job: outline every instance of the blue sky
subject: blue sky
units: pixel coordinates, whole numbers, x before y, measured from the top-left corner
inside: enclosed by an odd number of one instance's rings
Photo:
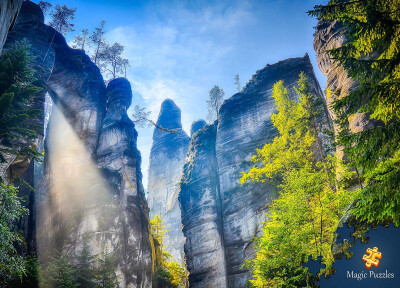
[[[181,109],[184,130],[189,134],[191,122],[206,117],[207,111],[206,100],[210,89],[216,84],[225,89],[226,99],[235,93],[234,75],[239,74],[243,86],[255,72],[265,66],[287,58],[303,56],[307,52],[310,56],[317,76],[323,89],[325,88],[325,78],[317,67],[315,53],[313,49],[313,34],[317,21],[305,13],[316,5],[326,1],[280,0],[249,1],[245,0],[217,1],[202,1],[188,0],[184,1],[86,0],[75,0],[61,1],[46,0],[53,4],[64,4],[77,10],[74,22],[76,31],[68,34],[67,40],[72,41],[74,33],[78,34],[82,28],[87,28],[91,31],[102,19],[106,20],[106,37],[109,43],[119,42],[125,46],[124,57],[129,59],[132,67],[128,68],[127,77],[132,84],[133,92],[132,108],[138,104],[152,111],[151,117],[156,121],[161,102],[167,98],[172,98]],[[152,141],[152,128],[138,128],[139,136],[138,145],[143,157],[142,169],[144,176],[144,185],[147,186],[148,159]],[[132,114],[132,109],[127,112]]]

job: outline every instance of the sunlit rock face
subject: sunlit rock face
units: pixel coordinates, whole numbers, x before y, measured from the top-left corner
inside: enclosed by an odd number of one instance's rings
[[[215,150],[215,144],[217,132],[217,122],[212,125],[203,126],[203,129],[195,133],[192,137],[186,161],[184,168],[179,199],[182,211],[182,217],[183,231],[186,238],[185,248],[185,252],[189,274],[189,279],[190,287],[227,287],[227,269],[225,255],[224,242],[222,230],[222,211],[217,160]]]
[[[40,8],[32,2],[28,1],[24,1],[14,27],[9,33],[3,50],[6,50],[15,43],[24,40],[29,44],[29,52],[32,56],[29,66],[37,72],[38,82],[34,84],[44,89],[41,92],[36,94],[27,104],[29,109],[33,109],[39,111],[44,110],[44,102],[46,90],[46,82],[50,76],[54,65],[55,57],[54,51],[49,45],[53,29],[44,24],[44,17]],[[7,180],[12,180],[21,175],[29,165],[31,158],[24,156],[6,155],[7,163],[0,163],[0,177]],[[37,138],[32,139],[25,143],[15,143],[14,148],[19,149],[23,147],[29,146],[33,148],[38,148],[43,139],[43,131],[39,130],[37,134]],[[43,127],[44,118],[43,113],[38,113],[37,118],[33,120],[39,127]],[[10,1],[3,1],[2,4]]]
[[[3,46],[5,42],[7,37],[7,33],[12,29],[16,19],[23,0],[2,0],[0,3],[0,54],[1,54]]]
[[[305,73],[312,87],[312,91],[321,106],[322,114],[317,121],[323,148],[328,150],[329,138],[321,132],[330,127],[330,121],[324,102],[322,91],[317,81],[308,54],[303,57],[291,58],[265,67],[257,72],[241,92],[226,100],[220,108],[217,131],[208,125],[194,133],[185,166],[180,198],[184,234],[186,239],[185,250],[191,280],[190,285],[194,287],[245,287],[252,274],[243,265],[245,261],[254,257],[254,237],[259,236],[263,223],[266,219],[267,206],[277,195],[278,189],[270,184],[250,182],[241,185],[239,181],[243,171],[247,171],[255,164],[250,161],[257,148],[261,148],[278,134],[271,121],[271,115],[276,112],[272,95],[273,84],[283,79],[292,99],[299,99],[294,88],[301,72]]]
[[[257,148],[262,148],[265,143],[270,142],[278,134],[271,121],[271,115],[276,112],[272,95],[273,84],[282,79],[294,100],[298,98],[293,88],[297,81],[301,72],[305,73],[312,87],[312,91],[316,98],[321,100],[321,110],[325,111],[322,91],[317,81],[308,54],[303,57],[286,59],[275,64],[268,65],[256,73],[240,93],[235,94],[224,102],[220,109],[220,116],[216,144],[216,152],[218,163],[220,188],[222,200],[223,233],[224,235],[229,287],[245,287],[247,281],[250,277],[249,271],[242,267],[246,260],[254,257],[254,252],[252,239],[260,233],[262,226],[262,221],[266,220],[267,206],[276,195],[276,187],[272,187],[268,184],[252,182],[240,185],[241,171],[248,171],[254,164],[250,162],[251,158],[255,153]],[[325,113],[318,121],[319,131],[329,127],[329,116]],[[327,148],[328,138],[320,133],[325,147]]]
[[[326,98],[327,107],[331,107],[331,105],[336,99],[340,99],[344,97],[353,89],[358,85],[348,74],[344,68],[336,62],[331,59],[327,51],[340,47],[347,42],[346,35],[346,28],[339,22],[335,21],[321,20],[317,26],[313,45],[317,55],[318,66],[322,73],[327,76],[326,89],[332,91],[331,95]],[[359,112],[349,117],[350,130],[355,133],[367,130],[381,124],[380,122],[370,119],[366,113]],[[336,116],[334,111],[330,108],[329,112],[332,119],[335,120]],[[344,157],[341,147],[337,147],[337,152],[340,157]],[[338,133],[338,129],[337,125],[334,125],[335,133]]]
[[[84,143],[88,150],[93,156],[96,150],[101,124],[105,114],[106,104],[106,89],[103,78],[98,67],[91,61],[88,55],[82,50],[73,49],[69,48],[64,38],[60,33],[53,31],[52,34],[53,41],[51,46],[56,55],[55,61],[52,73],[47,83],[48,90],[54,102],[63,113],[79,137]]]
[[[180,263],[184,262],[184,253],[183,249],[184,241],[181,222],[181,213],[178,200],[179,192],[179,184],[182,173],[182,169],[189,144],[190,139],[182,129],[181,118],[181,110],[172,100],[168,99],[162,103],[160,112],[157,121],[157,125],[170,130],[174,132],[168,132],[155,128],[153,135],[153,142],[150,157],[148,188],[148,199],[150,211],[150,217],[152,218],[156,215],[160,215],[167,231],[164,237],[164,244],[168,252],[173,256],[173,260]]]
[[[117,78],[109,83],[107,89],[107,110],[101,130],[97,151],[97,161],[98,165],[111,187],[114,198],[114,204],[117,208],[117,221],[111,221],[109,230],[113,230],[109,238],[113,252],[116,253],[118,270],[122,273],[121,287],[151,287],[151,276],[152,270],[151,251],[148,226],[149,224],[147,203],[142,185],[142,176],[140,167],[141,161],[141,155],[137,148],[137,134],[134,124],[129,118],[126,112],[132,102],[132,93],[130,83],[124,78]]]

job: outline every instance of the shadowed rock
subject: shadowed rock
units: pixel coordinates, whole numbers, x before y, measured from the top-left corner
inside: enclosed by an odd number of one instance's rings
[[[150,157],[148,191],[148,198],[151,218],[159,214],[164,221],[163,223],[168,231],[164,237],[164,244],[169,253],[173,256],[173,260],[180,263],[184,263],[184,250],[183,252],[184,239],[181,227],[181,213],[178,200],[179,190],[179,183],[182,173],[182,169],[189,144],[190,139],[182,129],[181,118],[181,112],[179,108],[172,100],[168,99],[162,103],[157,123],[160,127],[176,130],[173,132],[164,132],[155,128],[153,135],[153,142]]]
[[[46,83],[51,74],[54,65],[55,57],[54,51],[49,45],[53,29],[44,24],[44,17],[42,11],[35,3],[28,1],[24,1],[15,25],[13,29],[8,35],[4,48],[6,50],[15,43],[24,40],[29,44],[29,52],[31,56],[31,61],[28,65],[37,72],[38,81],[34,84],[44,89],[35,95],[28,103],[28,109],[37,110],[37,111],[44,110],[44,100],[46,92]],[[0,163],[0,177],[6,179],[14,179],[23,174],[30,162],[30,158],[23,155],[6,155],[7,163]],[[39,128],[36,139],[30,139],[28,142],[13,146],[17,151],[24,146],[29,146],[37,150],[43,139],[43,130]],[[43,127],[44,119],[44,115],[42,111],[33,121],[39,127]]]
[[[24,0],[2,0],[0,3],[0,54],[1,56],[2,49],[7,37],[7,33],[12,29],[14,25],[20,8],[23,1]]]
[[[191,138],[195,132],[196,133],[199,130],[204,128],[207,124],[205,120],[199,119],[201,120],[194,121],[191,126],[191,132],[190,130]]]
[[[141,161],[141,155],[137,148],[137,134],[134,124],[129,118],[126,112],[131,103],[132,95],[130,83],[124,78],[118,78],[113,80],[108,84],[107,91],[108,102],[106,115],[103,121],[97,152],[98,165],[105,177],[114,188],[115,204],[118,208],[118,220],[108,229],[116,233],[109,240],[113,250],[116,254],[117,259],[116,263],[117,269],[122,272],[123,281],[119,284],[123,287],[151,287],[151,275],[152,271],[151,250],[149,239],[148,221],[148,209],[142,185],[142,176],[140,167]]]
[[[184,168],[179,199],[182,212],[182,217],[183,231],[186,238],[185,247],[185,252],[189,274],[189,279],[190,287],[228,287],[227,278],[227,269],[225,257],[224,241],[222,230],[222,211],[217,160],[215,150],[215,145],[217,130],[217,122],[212,125],[207,125],[192,137],[189,150]]]
[[[317,81],[307,53],[304,57],[292,58],[265,67],[257,72],[241,92],[237,93],[225,101],[220,108],[217,132],[214,127],[216,124],[204,128],[193,134],[191,145],[186,160],[181,188],[180,202],[182,209],[183,230],[186,238],[185,250],[192,287],[245,287],[252,274],[242,265],[249,259],[255,258],[253,237],[260,236],[268,205],[277,195],[278,188],[268,183],[251,182],[241,185],[239,181],[243,171],[247,171],[255,164],[250,161],[257,149],[272,141],[278,134],[271,121],[271,115],[276,112],[272,92],[273,84],[283,79],[292,99],[299,99],[294,88],[301,72],[305,73],[311,85],[315,98],[320,100],[323,115],[318,119],[318,129],[325,149],[329,143],[329,138],[321,132],[330,125],[329,117],[323,104],[323,94]]]
[[[297,81],[301,72],[305,73],[311,85],[314,96],[324,104],[322,91],[316,78],[308,54],[303,57],[290,58],[265,67],[257,72],[241,92],[234,95],[225,101],[221,107],[216,144],[216,152],[219,170],[219,178],[222,201],[223,231],[225,242],[225,251],[228,270],[229,287],[245,287],[247,281],[251,276],[248,270],[242,267],[246,260],[254,257],[254,252],[252,239],[261,234],[262,223],[266,218],[267,206],[276,195],[277,188],[266,183],[250,182],[240,185],[241,171],[247,171],[255,164],[250,161],[257,148],[262,148],[264,144],[270,142],[278,133],[271,121],[271,116],[276,110],[272,93],[273,86],[278,80],[283,80],[293,99],[298,99],[297,95],[293,88]],[[329,143],[329,138],[321,132],[330,126],[329,117],[326,112],[318,120],[318,129],[325,149]],[[326,111],[325,105],[321,103],[321,110]]]

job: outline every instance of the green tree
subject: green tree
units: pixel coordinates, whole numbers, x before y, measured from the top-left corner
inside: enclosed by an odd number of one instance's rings
[[[76,276],[77,282],[79,286],[77,287],[83,287],[87,288],[96,287],[96,284],[94,280],[96,275],[96,271],[94,266],[95,262],[96,255],[92,255],[89,244],[88,240],[87,235],[84,235],[82,246],[75,260],[77,261],[76,268]]]
[[[162,132],[177,133],[178,133],[178,129],[171,129],[165,128],[159,125],[155,122],[149,118],[151,111],[147,111],[147,109],[138,105],[135,105],[133,114],[132,115],[133,121],[136,127],[143,128],[147,124],[148,128],[153,126],[157,129]]]
[[[241,88],[240,78],[239,74],[236,74],[234,78],[235,85],[237,89],[238,92],[240,92]]]
[[[2,284],[14,277],[20,278],[25,272],[24,258],[20,256],[15,248],[14,243],[22,243],[22,236],[14,229],[15,222],[29,211],[21,205],[21,200],[18,196],[18,189],[12,185],[8,185],[1,181],[0,186],[0,235],[1,239],[0,244],[0,277]]]
[[[347,28],[346,43],[341,47],[328,51],[331,58],[344,67],[351,77],[356,80],[358,85],[344,97],[335,101],[333,108],[338,117],[340,132],[337,140],[338,144],[344,147],[344,152],[348,157],[349,163],[361,173],[360,177],[365,184],[357,199],[355,207],[352,212],[358,219],[373,222],[393,221],[396,225],[400,225],[400,121],[400,75],[399,71],[400,61],[400,52],[398,48],[400,43],[400,2],[396,0],[332,0],[326,5],[317,5],[309,14],[325,21],[339,21]],[[357,133],[351,133],[349,126],[349,117],[358,112],[365,112],[373,119],[381,122],[374,128]]]
[[[101,61],[103,61],[104,65],[104,70],[107,74],[112,76],[111,80],[117,78],[119,73],[123,73],[123,67],[124,62],[122,57],[121,56],[124,50],[124,46],[117,42],[110,46],[106,44],[104,45],[103,49],[98,56]]]
[[[280,134],[274,138],[272,142],[264,145],[251,160],[258,164],[242,175],[241,182],[252,181],[270,182],[274,181],[280,189],[279,197],[274,200],[267,215],[269,220],[264,223],[262,236],[256,240],[256,258],[246,264],[252,269],[254,279],[250,282],[257,287],[304,287],[308,285],[313,285],[313,281],[301,264],[311,255],[314,259],[320,255],[327,268],[323,272],[330,273],[333,259],[331,251],[331,245],[336,228],[340,218],[352,199],[352,194],[343,188],[343,182],[339,183],[336,176],[337,159],[332,156],[325,156],[318,143],[318,132],[314,122],[319,112],[306,77],[302,72],[295,89],[299,96],[299,101],[290,99],[288,90],[282,81],[277,82],[273,88],[273,96],[278,113],[271,115],[272,122]],[[342,177],[347,180],[352,173],[344,172]]]
[[[109,252],[107,247],[106,247],[101,254],[99,259],[98,260],[98,266],[96,270],[97,287],[106,288],[111,288],[118,287],[118,283],[116,274],[115,273],[115,259],[113,255]]]
[[[164,241],[164,235],[169,231],[165,229],[166,225],[162,224],[163,220],[158,214],[152,219],[150,221],[150,233],[154,240],[157,241],[161,250],[160,253],[156,253],[156,255],[161,255],[161,264],[157,267],[155,272],[153,276],[153,287],[155,288],[168,287],[172,288],[179,287],[187,287],[188,280],[188,276],[186,271],[184,267],[180,264],[171,260],[172,256],[166,249],[163,243]]]
[[[50,3],[46,1],[41,0],[38,2],[38,6],[42,9],[44,15],[46,16],[46,15],[49,10],[53,5]]]
[[[90,47],[89,41],[89,33],[88,29],[82,29],[81,31],[81,35],[75,35],[74,37],[73,48],[77,48],[83,50],[85,50],[85,47]]]
[[[76,280],[76,268],[71,262],[71,258],[66,255],[59,255],[61,256],[54,257],[47,265],[42,271],[42,275],[41,280],[40,287],[49,288],[74,288],[79,286]]]
[[[219,118],[219,109],[222,103],[225,93],[223,89],[216,85],[209,91],[209,98],[210,99],[206,100],[208,105],[208,118],[211,122]]]
[[[21,41],[15,43],[3,51],[0,60],[0,161],[5,162],[4,154],[21,154],[34,156],[38,158],[41,156],[25,144],[27,141],[36,137],[39,132],[44,128],[40,125],[36,125],[34,120],[38,119],[42,112],[41,110],[35,110],[30,107],[30,102],[42,89],[36,86],[37,78],[33,69],[30,69],[28,65],[32,58],[29,53],[29,44],[25,41]]]
[[[57,31],[65,36],[68,32],[74,31],[73,26],[75,25],[70,21],[73,20],[75,16],[76,8],[70,8],[65,5],[62,6],[58,4],[54,7],[54,10],[49,15],[53,18],[52,19],[49,23],[49,25],[55,29]]]
[[[105,20],[102,20],[99,26],[95,28],[91,36],[90,35],[90,39],[93,44],[95,48],[95,51],[93,57],[92,55],[92,60],[96,65],[99,59],[99,56],[101,53],[106,44],[106,43],[104,35],[105,31],[104,28],[105,24]]]

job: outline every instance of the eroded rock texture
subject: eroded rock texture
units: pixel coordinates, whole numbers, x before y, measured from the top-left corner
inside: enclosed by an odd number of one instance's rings
[[[44,110],[44,101],[46,90],[46,82],[50,76],[54,65],[55,58],[55,54],[53,50],[49,45],[51,38],[51,32],[53,29],[44,24],[44,17],[40,8],[32,2],[28,1],[24,1],[19,14],[15,25],[12,31],[8,34],[4,49],[8,49],[12,45],[17,42],[24,40],[30,45],[29,52],[32,57],[29,66],[37,72],[38,81],[34,84],[44,89],[41,92],[36,94],[27,105],[29,109],[38,110]],[[18,156],[11,154],[6,156],[6,163],[0,163],[0,177],[7,180],[12,180],[21,175],[29,165],[30,161],[29,157],[22,155]],[[28,146],[37,149],[43,140],[43,131],[38,129],[37,138],[21,143],[15,143],[14,147],[18,150]],[[33,120],[39,127],[43,127],[44,119],[43,112]]]
[[[252,239],[260,233],[262,227],[262,223],[265,219],[266,205],[270,203],[275,194],[276,188],[267,184],[252,182],[240,185],[241,171],[248,171],[254,164],[249,161],[257,148],[261,148],[266,143],[271,141],[278,133],[271,123],[271,116],[275,111],[274,101],[272,97],[272,87],[278,80],[284,80],[284,84],[288,87],[293,98],[297,97],[293,87],[297,82],[300,72],[304,72],[312,86],[315,97],[323,100],[323,94],[317,81],[308,54],[303,57],[288,59],[266,67],[258,71],[244,88],[242,92],[236,94],[224,102],[220,110],[220,116],[216,144],[216,152],[219,170],[220,189],[222,197],[223,230],[225,242],[225,250],[227,262],[229,287],[245,287],[247,281],[250,277],[250,273],[242,266],[248,258],[253,258],[254,254]],[[329,127],[328,115],[324,115],[319,122],[319,130]],[[328,145],[326,137],[323,144]]]
[[[46,263],[45,257],[58,255],[54,251],[76,255],[82,246],[83,239],[88,239],[90,248],[95,254],[103,253],[105,247],[116,256],[115,270],[119,280],[119,287],[151,287],[151,249],[149,241],[148,218],[148,210],[141,182],[140,154],[136,146],[137,134],[125,111],[131,103],[132,94],[129,82],[125,79],[117,79],[109,83],[107,91],[100,71],[83,51],[69,48],[63,36],[43,23],[43,13],[37,5],[30,1],[24,1],[14,28],[9,34],[5,49],[12,43],[26,38],[30,45],[30,52],[35,57],[30,65],[39,73],[39,84],[44,90],[32,103],[32,108],[44,108],[45,91],[48,91],[55,103],[49,126],[45,150],[45,165],[43,175],[40,185],[34,186],[37,190],[35,197],[37,210],[33,209],[31,223],[37,222],[38,253],[41,262]],[[33,233],[28,226],[25,239],[33,243]],[[25,144],[38,146],[43,137],[41,133],[32,143]],[[43,126],[44,116],[37,123]],[[17,164],[16,159],[11,159],[12,165]],[[3,171],[17,171],[6,167]],[[30,178],[33,171],[28,171]]]
[[[0,54],[1,54],[3,46],[5,42],[7,37],[7,33],[12,29],[16,19],[23,0],[2,0],[0,3]]]
[[[161,108],[157,122],[157,125],[175,132],[165,132],[155,128],[153,135],[153,142],[150,157],[148,188],[148,198],[151,218],[158,214],[164,220],[163,223],[168,231],[164,237],[164,244],[167,248],[167,251],[173,256],[173,260],[180,263],[184,263],[184,253],[183,249],[184,241],[181,222],[181,213],[178,200],[179,192],[179,184],[181,177],[186,154],[188,149],[190,139],[182,129],[181,118],[181,111],[172,100],[168,99],[162,103]]]
[[[212,133],[212,126],[207,126],[193,135],[191,147],[186,161],[180,199],[182,210],[183,227],[186,240],[185,249],[191,280],[190,285],[197,287],[245,287],[251,276],[248,270],[242,267],[246,260],[254,258],[253,237],[260,235],[262,224],[266,219],[267,206],[277,194],[277,188],[269,184],[251,182],[240,185],[241,171],[248,171],[254,164],[250,162],[252,156],[256,153],[256,149],[271,141],[278,134],[271,121],[271,115],[276,111],[272,94],[273,84],[282,79],[294,100],[298,98],[293,88],[297,81],[301,72],[305,73],[319,102],[324,113],[317,121],[323,148],[327,150],[329,143],[328,137],[321,132],[330,126],[330,121],[324,104],[322,91],[317,81],[307,53],[304,57],[292,58],[267,66],[256,73],[243,90],[225,101],[220,109],[217,131]],[[211,135],[216,138],[214,146]],[[224,261],[218,256],[224,254]],[[225,263],[224,270],[219,266]],[[211,241],[208,235],[213,235]],[[213,267],[216,262],[218,267]]]
[[[330,95],[327,95],[326,100],[327,107],[329,108],[336,99],[340,99],[344,97],[353,89],[357,86],[357,82],[352,79],[341,65],[331,59],[327,52],[328,50],[340,47],[346,43],[346,29],[340,22],[334,21],[321,20],[318,24],[317,27],[314,40],[314,49],[317,54],[317,58],[318,66],[322,73],[327,76],[326,89],[330,91]],[[366,113],[357,113],[349,117],[350,130],[355,133],[370,129],[381,124],[377,121],[371,120]],[[337,147],[337,152],[340,158],[344,157],[341,147]],[[330,116],[334,121],[336,118],[335,112],[331,109],[329,109]],[[337,134],[339,127],[334,124],[335,133]]]
[[[183,231],[186,238],[185,248],[185,252],[189,274],[189,279],[190,287],[227,287],[227,269],[225,257],[224,241],[222,229],[222,218],[221,199],[219,183],[218,167],[215,150],[215,144],[217,132],[217,122],[195,133],[192,137],[189,150],[184,168],[179,199],[182,211],[182,217]]]
[[[137,149],[137,134],[134,124],[129,118],[126,111],[131,104],[132,98],[131,86],[125,78],[117,78],[109,83],[107,89],[108,102],[106,115],[103,121],[97,152],[98,165],[106,178],[113,186],[118,215],[117,222],[108,230],[114,230],[114,234],[110,239],[113,251],[116,252],[118,269],[120,269],[123,275],[122,287],[151,287],[151,273],[152,269],[151,250],[149,239],[148,221],[148,209],[141,180],[142,176],[140,166],[142,157]]]
[[[196,133],[199,130],[204,128],[206,125],[207,124],[205,120],[200,119],[200,120],[195,121],[192,123],[190,132],[191,138],[195,132]]]

